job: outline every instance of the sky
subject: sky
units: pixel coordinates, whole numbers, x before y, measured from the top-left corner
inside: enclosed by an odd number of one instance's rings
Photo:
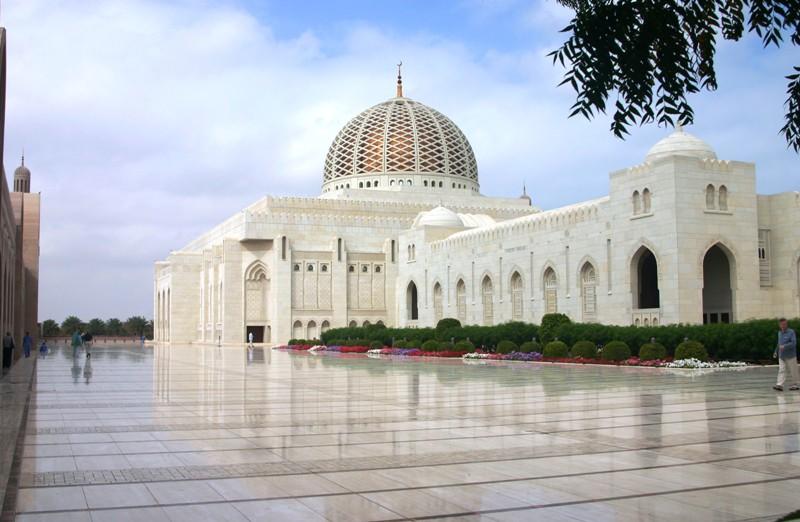
[[[318,196],[325,154],[337,131],[360,111],[393,96],[397,61],[403,60],[404,94],[445,113],[464,131],[476,153],[482,194],[518,196],[524,182],[536,206],[549,209],[608,194],[608,172],[642,162],[648,148],[669,132],[654,125],[636,128],[625,142],[609,133],[609,119],[567,118],[574,95],[568,87],[557,87],[563,72],[545,56],[565,39],[558,31],[569,21],[569,12],[552,0],[353,1],[215,0],[5,0],[0,21],[8,30],[8,72],[5,167],[10,176],[24,148],[33,191],[42,193],[40,320],[76,314],[83,319],[152,315],[153,263],[266,194]],[[721,158],[756,162],[760,194],[800,189],[799,161],[780,136],[786,87],[784,78],[796,60],[797,48],[765,49],[751,36],[736,44],[718,44],[718,92],[693,95],[696,123],[687,130],[710,142]]]

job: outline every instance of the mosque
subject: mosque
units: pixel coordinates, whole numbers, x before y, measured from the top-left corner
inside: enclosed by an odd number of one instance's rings
[[[721,323],[800,314],[800,192],[757,195],[754,163],[719,159],[711,146],[680,127],[649,150],[641,163],[611,173],[609,196],[546,211],[533,207],[530,197],[487,197],[480,193],[478,167],[468,138],[447,116],[404,95],[399,74],[395,96],[356,115],[336,135],[325,159],[321,196],[314,198],[265,196],[154,265],[155,337],[161,342],[242,343],[251,332],[257,342],[282,343],[291,338],[315,338],[329,328],[380,323],[390,326],[432,327],[443,317],[456,317],[464,324],[490,325],[514,320],[538,323],[545,313],[562,312],[575,321],[644,326],[677,323]]]

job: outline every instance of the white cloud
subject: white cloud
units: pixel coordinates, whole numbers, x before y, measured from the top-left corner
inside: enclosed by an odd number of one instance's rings
[[[665,133],[656,127],[639,130],[625,143],[610,136],[607,121],[566,120],[573,94],[566,88],[555,89],[561,74],[544,55],[550,48],[533,46],[516,52],[488,49],[479,56],[465,44],[435,35],[400,35],[364,24],[349,27],[334,54],[310,30],[285,39],[276,38],[268,23],[235,6],[193,1],[158,3],[148,0],[99,0],[95,2],[28,0],[3,6],[9,41],[9,87],[7,129],[7,170],[13,170],[17,150],[25,146],[35,189],[43,191],[41,317],[151,315],[151,263],[265,194],[318,194],[325,151],[341,125],[360,111],[393,95],[395,62],[404,59],[406,94],[448,114],[468,135],[477,154],[483,191],[488,194],[517,195],[524,179],[537,204],[547,208],[605,194],[608,171],[640,161],[648,146]],[[775,113],[737,116],[764,137],[758,144],[730,131],[734,114],[703,99],[697,114],[715,118],[698,126],[699,134],[743,160],[765,161],[777,170],[797,158],[779,155],[783,145],[775,134]],[[780,79],[728,92],[726,102],[743,93],[756,92],[763,99],[782,87]],[[530,11],[528,22],[540,30],[563,14],[549,5],[541,12]],[[767,186],[789,188],[779,172],[765,173]],[[558,43],[558,26],[540,40]],[[502,10],[513,2],[503,2],[487,7]]]

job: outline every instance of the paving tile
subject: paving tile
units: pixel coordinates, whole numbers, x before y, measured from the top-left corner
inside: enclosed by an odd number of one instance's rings
[[[87,504],[81,487],[53,487],[51,488],[26,488],[18,490],[17,503],[17,512],[20,513],[42,511],[53,511],[83,509],[87,509]]]

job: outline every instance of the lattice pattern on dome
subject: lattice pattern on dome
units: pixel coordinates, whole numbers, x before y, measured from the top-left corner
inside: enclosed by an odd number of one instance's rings
[[[472,148],[461,130],[447,117],[435,110],[407,98],[395,98],[369,108],[354,118],[336,136],[326,156],[324,171],[324,182],[356,174],[418,173],[444,174],[468,179],[478,183],[477,166]]]

